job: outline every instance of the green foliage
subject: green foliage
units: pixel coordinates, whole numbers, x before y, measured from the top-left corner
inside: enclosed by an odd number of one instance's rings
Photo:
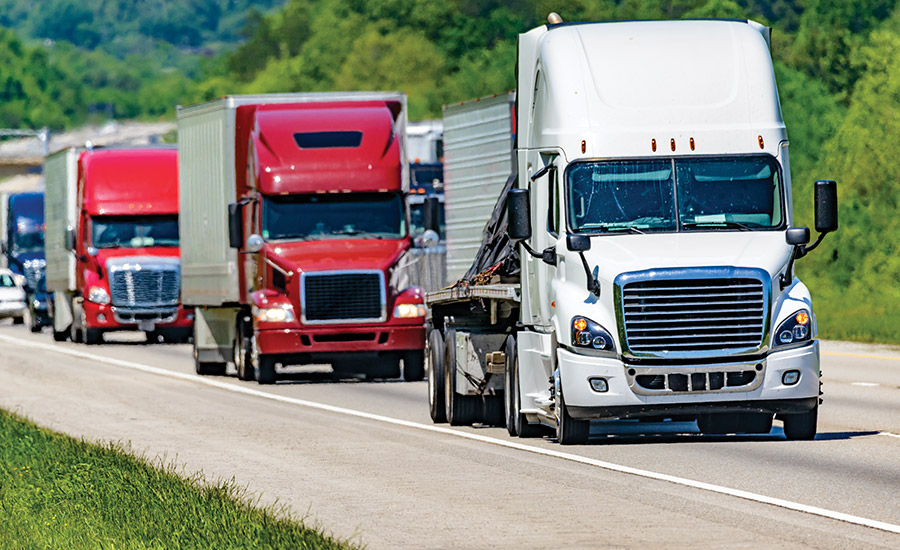
[[[119,446],[95,446],[43,430],[0,410],[0,523],[0,539],[4,548],[271,548],[336,549],[353,548],[348,543],[334,540],[287,518],[284,509],[255,507],[245,491],[230,480],[209,484],[198,474],[183,480],[174,466],[157,463],[153,465],[130,456]]]

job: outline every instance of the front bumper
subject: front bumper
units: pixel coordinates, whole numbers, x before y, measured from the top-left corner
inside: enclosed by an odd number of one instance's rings
[[[558,354],[560,378],[567,407],[574,418],[622,418],[671,414],[698,414],[702,412],[726,412],[749,411],[780,413],[809,410],[817,402],[820,390],[819,377],[819,343],[815,341],[805,347],[773,352],[762,360],[698,365],[666,366],[633,368],[618,359],[577,354],[561,348]],[[688,383],[687,389],[649,391],[637,383],[637,377],[656,369],[663,374],[684,374],[689,381],[692,374],[697,374],[697,391]],[[715,390],[700,386],[700,380],[711,381],[710,372],[748,372],[757,373],[752,381],[742,386],[723,386]],[[593,390],[589,380],[603,377],[608,383],[608,391],[600,393]],[[783,374],[790,370],[800,371],[800,379],[790,386],[783,383]]]
[[[105,331],[130,330],[150,331],[157,329],[190,329],[193,323],[194,315],[192,309],[187,309],[180,305],[172,307],[158,308],[119,308],[115,306],[97,304],[86,300],[83,302],[84,320],[85,326],[92,329],[101,329]]]
[[[394,351],[420,350],[425,348],[425,328],[421,325],[404,326],[390,325],[366,325],[349,327],[315,327],[272,329],[260,329],[255,332],[256,345],[258,353],[283,355],[296,354],[308,354],[313,355],[343,353],[376,353]]]

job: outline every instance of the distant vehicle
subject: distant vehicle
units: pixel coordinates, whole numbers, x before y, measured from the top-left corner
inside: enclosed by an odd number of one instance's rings
[[[27,312],[25,291],[16,279],[15,275],[11,270],[4,268],[0,268],[0,319],[5,318],[13,318],[14,324],[23,324],[26,311]]]
[[[46,275],[42,273],[35,286],[26,289],[26,300],[28,308],[30,328],[31,332],[40,332],[43,327],[52,325],[52,320],[49,314],[48,301],[49,297],[46,290]]]
[[[27,193],[5,194],[0,197],[0,226],[3,230],[0,234],[0,267],[9,268],[19,279],[26,290],[33,288],[45,270],[44,247],[44,194],[37,192]]]
[[[412,241],[404,198],[409,188],[406,148],[406,95],[399,93],[341,92],[337,93],[236,96],[178,109],[178,129],[183,247],[184,300],[198,311],[194,342],[195,367],[198,374],[223,374],[228,362],[234,362],[240,378],[270,385],[277,380],[276,366],[329,362],[336,373],[362,374],[370,378],[395,378],[402,373],[408,381],[424,378],[424,308],[421,290],[409,284],[407,269]]]
[[[97,344],[106,332],[128,330],[146,332],[149,341],[179,342],[188,340],[192,330],[193,310],[182,307],[180,299],[181,266],[179,245],[177,152],[174,147],[161,148],[111,149],[84,150],[66,149],[47,157],[45,165],[47,238],[47,288],[51,295],[50,309],[54,339]]]
[[[752,21],[722,20],[564,23],[553,13],[548,24],[518,35],[517,96],[488,98],[444,110],[448,267],[453,274],[468,265],[455,287],[426,294],[431,311],[429,397],[431,419],[456,425],[478,422],[505,425],[511,436],[535,437],[554,429],[560,445],[583,443],[589,438],[590,420],[694,420],[703,434],[769,433],[777,417],[788,440],[814,439],[820,395],[819,345],[810,291],[795,275],[794,264],[838,227],[836,182],[824,179],[815,183],[816,240],[810,245],[810,228],[794,226],[787,138],[769,49],[770,29]]]

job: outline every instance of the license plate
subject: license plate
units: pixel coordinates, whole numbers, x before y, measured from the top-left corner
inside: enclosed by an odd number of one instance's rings
[[[155,328],[155,322],[151,320],[142,320],[138,322],[138,328],[140,331],[149,332],[153,331]]]

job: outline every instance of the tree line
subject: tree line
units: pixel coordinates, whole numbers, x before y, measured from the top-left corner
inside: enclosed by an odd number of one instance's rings
[[[773,27],[772,54],[790,140],[795,223],[813,226],[813,182],[827,177],[839,181],[841,228],[814,253],[798,262],[798,273],[812,289],[822,334],[827,337],[900,342],[900,228],[896,215],[900,166],[893,159],[900,143],[900,0],[439,0],[186,0],[177,2],[164,0],[0,0],[0,25],[15,27],[0,33],[0,126],[65,127],[96,117],[172,117],[176,106],[236,93],[380,89],[408,92],[411,119],[440,117],[441,105],[513,89],[516,35],[545,22],[547,13],[557,11],[568,21],[679,18],[750,18]]]

